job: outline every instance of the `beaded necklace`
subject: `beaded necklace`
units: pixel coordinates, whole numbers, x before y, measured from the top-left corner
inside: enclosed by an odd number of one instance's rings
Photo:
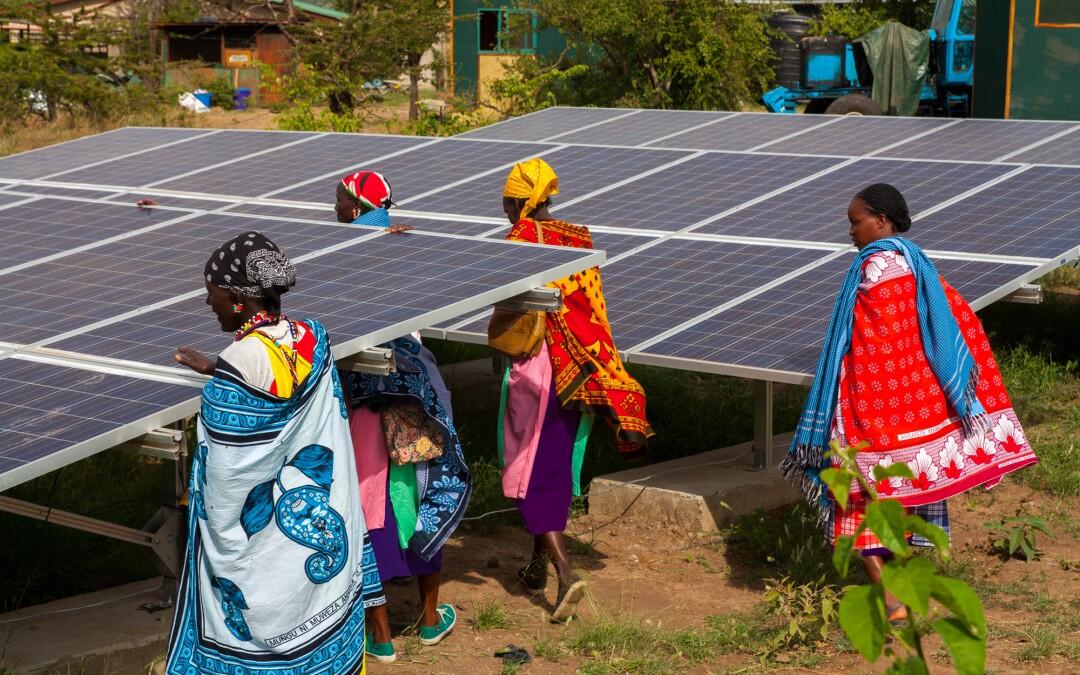
[[[253,316],[236,331],[235,341],[241,340],[260,328],[274,325],[281,321],[285,321],[288,325],[293,346],[291,349],[285,347],[275,338],[263,332],[273,343],[282,354],[289,367],[294,388],[299,385],[299,378],[296,366],[297,356],[296,347],[299,340],[297,328],[295,322],[289,321],[284,313],[274,314],[261,310]]]

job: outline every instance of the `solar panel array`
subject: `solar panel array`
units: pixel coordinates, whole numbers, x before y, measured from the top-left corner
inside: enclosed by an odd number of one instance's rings
[[[561,176],[552,211],[557,217],[591,227],[596,247],[607,252],[603,281],[616,342],[629,361],[788,382],[806,382],[812,373],[840,277],[851,262],[845,210],[853,193],[870,182],[889,181],[906,193],[915,219],[910,237],[929,251],[945,277],[979,308],[1080,254],[1080,123],[1056,122],[775,115],[749,113],[553,108],[446,139],[360,134],[128,128],[0,159],[0,304],[7,320],[0,328],[0,378],[10,385],[0,399],[0,489],[105,446],[132,437],[188,406],[196,381],[173,368],[171,355],[179,343],[217,352],[224,339],[204,304],[199,272],[207,253],[231,235],[252,228],[266,233],[298,260],[301,285],[286,298],[291,314],[324,320],[342,355],[421,327],[436,336],[482,342],[488,303],[593,263],[587,252],[499,243],[508,228],[500,203],[504,175],[515,162],[542,155]],[[421,232],[400,237],[334,222],[333,195],[339,176],[361,169],[379,169],[394,185],[395,218]],[[145,197],[157,203],[149,209],[133,206]]]

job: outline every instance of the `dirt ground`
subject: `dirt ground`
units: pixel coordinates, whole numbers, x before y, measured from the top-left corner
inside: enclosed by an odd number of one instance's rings
[[[515,571],[524,564],[532,543],[525,531],[503,528],[491,535],[465,531],[446,546],[442,598],[459,608],[459,623],[453,635],[435,648],[420,647],[408,626],[419,613],[414,585],[387,587],[398,658],[394,665],[368,664],[371,673],[496,673],[502,669],[493,652],[509,643],[526,648],[535,659],[520,672],[560,674],[595,667],[597,672],[620,672],[618,665],[603,667],[611,654],[584,655],[565,646],[586,626],[605,621],[627,622],[658,630],[703,629],[705,617],[749,612],[762,598],[763,580],[747,576],[756,561],[738,560],[726,551],[719,536],[693,536],[677,529],[629,522],[601,523],[587,515],[572,521],[578,564],[591,589],[575,620],[561,626],[547,620],[556,587],[552,579],[545,593],[532,597],[516,582]],[[1080,607],[1080,523],[1070,515],[1080,502],[1031,495],[1029,490],[1009,482],[988,493],[966,495],[951,502],[955,567],[984,595],[991,637],[988,658],[988,673],[1080,673],[1080,663],[1044,648],[1048,638],[1039,632],[1049,616],[1064,612],[1065,629],[1056,636],[1058,646],[1080,643],[1080,627],[1073,616]],[[1020,507],[1052,515],[1053,540],[1041,539],[1042,558],[1036,562],[1004,561],[989,551],[983,522],[1012,515]],[[683,672],[875,672],[884,670],[826,643],[813,649],[820,657],[811,669],[783,665],[784,655],[764,666],[754,654],[732,654],[698,665],[687,665]],[[940,643],[930,638],[927,645],[937,664],[935,672],[949,671]],[[505,615],[505,621],[490,621],[493,608]],[[538,642],[546,658],[535,656]]]

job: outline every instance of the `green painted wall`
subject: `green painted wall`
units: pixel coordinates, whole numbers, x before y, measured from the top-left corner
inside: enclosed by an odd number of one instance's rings
[[[1080,120],[1080,0],[1018,0],[1014,2],[981,0],[978,6],[976,34],[974,113],[980,117],[1006,117],[1018,119],[1055,119]],[[1011,64],[1009,50],[1010,18],[1012,22]],[[1036,7],[1040,4],[1040,21],[1036,24]]]
[[[454,14],[453,45],[453,71],[455,96],[475,97],[478,74],[479,44],[479,35],[477,11],[482,8],[515,7],[517,3],[513,0],[454,0],[453,10]],[[541,28],[537,35],[537,53],[543,55],[561,52],[565,45],[565,41],[557,31],[551,28]]]
[[[977,3],[976,25],[975,32],[976,37],[974,61],[972,113],[974,117],[985,118],[1005,118],[1005,105],[1009,21],[1008,2],[1001,3],[985,2]]]

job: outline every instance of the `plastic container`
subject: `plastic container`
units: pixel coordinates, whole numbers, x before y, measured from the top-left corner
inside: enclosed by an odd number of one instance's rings
[[[204,105],[208,108],[211,106],[211,95],[209,91],[202,89],[198,89],[193,92],[193,95]]]
[[[802,55],[802,76],[803,86],[808,89],[828,89],[842,87],[846,84],[845,69],[845,61],[847,40],[839,36],[828,36],[824,37],[806,37],[799,42]]]
[[[239,88],[235,90],[233,98],[234,104],[234,108],[237,110],[247,110],[248,106],[247,100],[251,95],[251,90],[247,88]]]

